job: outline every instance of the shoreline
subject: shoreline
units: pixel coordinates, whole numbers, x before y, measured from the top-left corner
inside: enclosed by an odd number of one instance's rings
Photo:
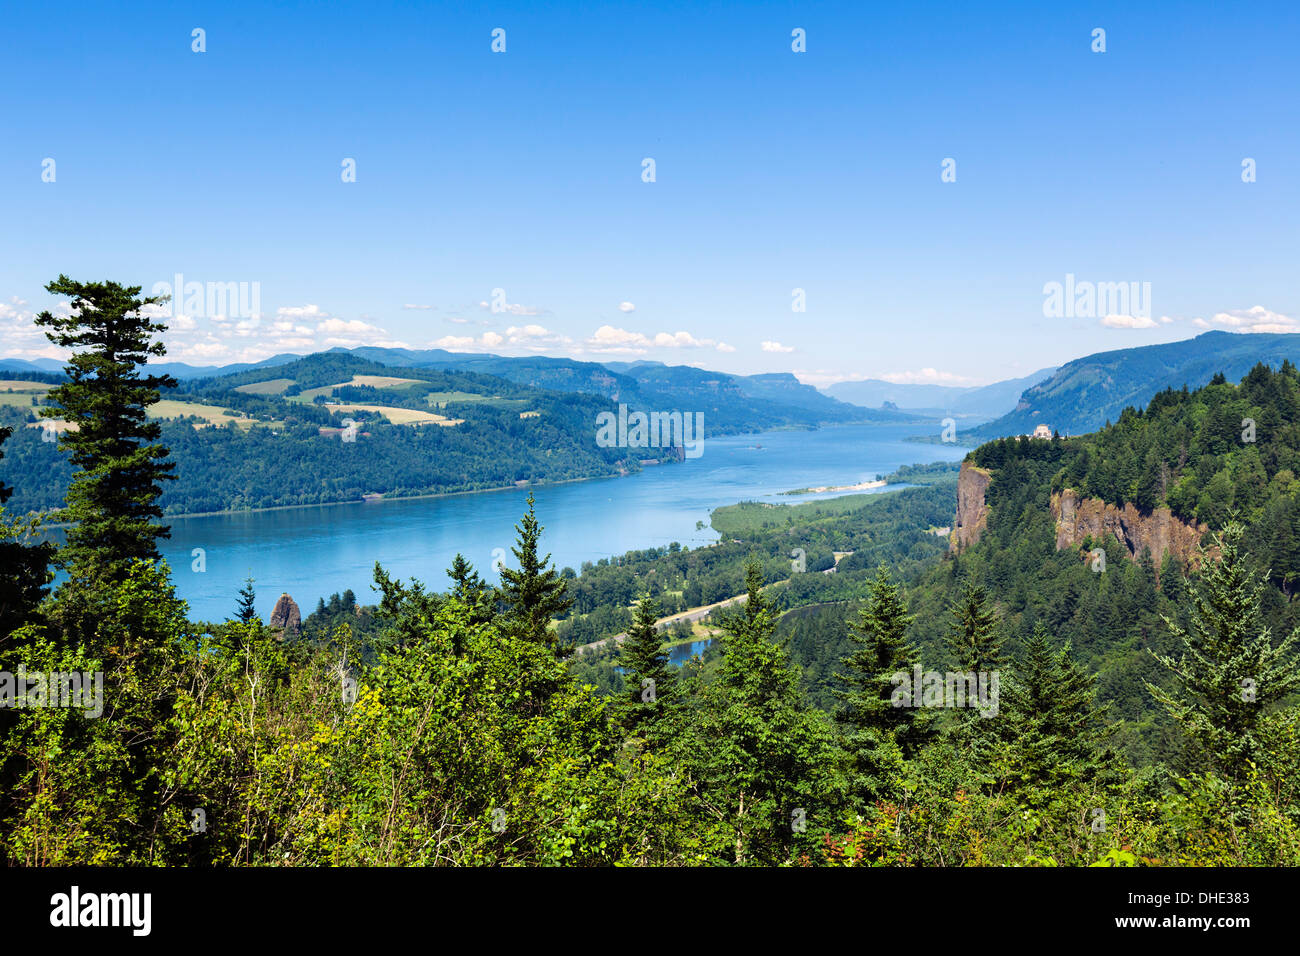
[[[888,482],[882,479],[876,479],[849,485],[812,487],[778,493],[784,496],[798,496],[846,491],[860,491],[871,490],[888,487]]]
[[[425,500],[468,495],[498,493],[531,488],[557,486],[581,482],[627,478],[641,473],[645,468],[633,472],[596,475],[552,481],[530,482],[521,488],[513,484],[466,490],[367,499],[361,498],[327,502],[279,505],[255,508],[164,514],[160,520],[165,523],[173,520],[252,515],[286,510]],[[739,438],[794,431],[808,432],[832,428],[872,426],[879,427],[887,423],[867,422],[824,423],[814,426],[785,425],[756,432],[739,432],[722,435],[717,438]],[[60,522],[42,524],[43,529],[69,528],[72,523]],[[785,495],[820,493],[814,490],[777,493]],[[829,488],[824,491],[854,490],[857,486]],[[26,517],[39,516],[42,512],[29,512]]]

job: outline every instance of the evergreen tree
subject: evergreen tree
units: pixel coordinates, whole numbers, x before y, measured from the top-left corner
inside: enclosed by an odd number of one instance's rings
[[[646,594],[637,604],[632,623],[620,648],[620,663],[623,668],[627,698],[623,718],[624,725],[630,734],[650,739],[659,737],[664,717],[675,701],[675,675],[667,653],[662,650],[662,636],[656,625],[660,607]]]
[[[1046,788],[1060,787],[1079,779],[1093,779],[1110,758],[1107,742],[1113,730],[1104,722],[1105,708],[1097,707],[1095,680],[1071,657],[1068,643],[1054,650],[1048,630],[1042,622],[1037,622],[1003,691],[1002,709],[1007,717],[1000,726],[1013,754],[1012,768],[1017,779]]]
[[[462,602],[469,609],[469,623],[484,623],[493,619],[495,612],[495,590],[478,573],[471,563],[458,552],[446,572],[453,583],[452,596]]]
[[[1167,616],[1164,622],[1183,648],[1182,657],[1155,655],[1175,676],[1181,688],[1171,693],[1147,682],[1148,690],[1181,726],[1192,747],[1210,765],[1230,780],[1240,780],[1265,747],[1260,728],[1266,711],[1300,687],[1300,666],[1295,657],[1300,628],[1274,647],[1269,628],[1261,619],[1262,575],[1251,570],[1241,548],[1244,527],[1234,520],[1215,538],[1221,559],[1215,561],[1203,550],[1200,578],[1188,584],[1191,598],[1190,627],[1185,629]]]
[[[236,619],[245,624],[250,624],[257,619],[257,613],[255,607],[255,599],[254,580],[251,575],[245,579],[244,587],[238,592],[238,597]],[[323,601],[318,609],[323,611]]]
[[[896,708],[891,701],[896,684],[890,677],[900,671],[910,675],[919,655],[905,635],[912,619],[899,586],[894,583],[886,567],[882,564],[870,586],[868,601],[850,632],[856,649],[841,660],[847,672],[836,676],[848,689],[835,691],[842,703],[836,712],[837,719],[848,727],[844,743],[854,765],[855,789],[877,790],[883,768],[876,751],[895,742],[905,756],[914,753],[923,738],[928,716],[916,708]]]
[[[972,675],[977,685],[982,677],[991,694],[995,674],[1000,694],[1001,670],[1006,662],[1002,647],[1003,643],[1000,624],[996,612],[990,605],[985,589],[967,580],[953,605],[947,645],[959,671]],[[996,737],[995,717],[985,717],[976,707],[967,706],[956,709],[956,732],[959,743],[970,758],[977,763],[987,763]]]
[[[539,558],[539,541],[543,528],[536,518],[533,495],[530,491],[527,501],[528,509],[520,525],[516,525],[518,544],[511,549],[519,565],[519,569],[501,568],[501,595],[515,630],[533,641],[550,647],[559,658],[572,652],[560,648],[550,626],[552,619],[562,616],[573,606],[573,600],[566,595],[566,585],[550,561],[550,553]]]
[[[963,584],[961,592],[952,608],[952,616],[947,642],[948,648],[960,670],[977,672],[997,670],[1006,663],[1002,648],[1003,641],[996,612],[990,605],[985,589],[968,580]]]
[[[785,647],[772,641],[775,624],[769,601],[762,595],[762,571],[757,561],[746,568],[747,599],[743,610],[724,619],[723,659],[716,679],[705,687],[684,747],[683,761],[701,799],[722,822],[726,845],[715,848],[737,864],[756,863],[774,864],[788,859],[798,833],[816,830],[817,815],[831,813],[839,791],[837,754],[830,727],[822,713],[805,709],[799,687],[799,672],[790,662]],[[795,826],[802,812],[807,831]]]
[[[174,479],[166,448],[156,443],[161,434],[160,424],[146,420],[147,408],[159,400],[159,389],[177,385],[171,376],[139,375],[148,357],[165,355],[163,342],[151,340],[165,329],[142,313],[147,306],[167,301],[167,296],[137,298],[141,287],[124,287],[114,282],[80,283],[62,275],[46,286],[48,292],[71,297],[71,315],[63,318],[45,310],[34,319],[54,345],[74,350],[66,369],[69,381],[50,390],[42,416],[63,419],[73,426],[59,437],[76,469],[61,518],[73,523],[58,557],[74,583],[93,585],[122,583],[135,560],[157,561],[157,538],[168,537],[168,528],[151,520],[161,518],[159,481]]]

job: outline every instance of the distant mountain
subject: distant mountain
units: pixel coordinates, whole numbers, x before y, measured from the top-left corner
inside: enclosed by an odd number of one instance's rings
[[[1042,381],[1056,372],[1057,368],[1046,368],[1027,376],[983,386],[961,387],[919,384],[899,384],[873,379],[838,383],[824,388],[823,393],[838,400],[869,408],[880,408],[887,402],[901,410],[932,414],[941,413],[961,417],[994,418],[1012,410],[1025,389]]]
[[[25,372],[48,371],[61,372],[65,363],[50,359],[41,359],[27,360],[12,358],[0,359],[0,371]]]
[[[255,363],[239,363],[222,366],[194,366],[179,362],[152,363],[147,367],[152,374],[168,374],[180,380],[184,380],[233,374],[250,369],[267,368],[300,360],[303,356],[295,354],[283,353]],[[43,371],[62,372],[65,366],[64,361],[51,359],[26,360],[13,358],[0,359],[0,371]]]
[[[1115,421],[1126,406],[1143,407],[1157,393],[1167,388],[1200,388],[1221,372],[1232,382],[1237,382],[1259,362],[1276,367],[1285,359],[1300,365],[1300,334],[1252,334],[1211,331],[1189,340],[1093,354],[1067,363],[1046,380],[1027,389],[1013,411],[964,435],[976,441],[1031,432],[1040,423],[1067,435],[1094,432],[1108,421]]]
[[[649,361],[599,363],[539,356],[512,357],[489,354],[452,352],[440,349],[421,350],[360,347],[350,349],[334,348],[317,356],[346,356],[392,368],[409,368],[488,375],[519,385],[551,391],[595,395],[647,409],[702,411],[711,428],[731,432],[779,427],[855,422],[902,423],[916,421],[915,416],[895,410],[868,410],[824,395],[785,372],[747,376]],[[213,371],[170,371],[180,380],[238,375],[239,384],[279,377],[281,366],[302,360],[304,356],[278,356],[254,365],[229,366]],[[265,376],[247,374],[263,369]]]
[[[600,363],[539,356],[510,357],[491,354],[450,352],[442,349],[416,350],[364,346],[350,349],[335,347],[316,356],[346,356],[391,368],[410,368],[488,375],[529,388],[600,396],[653,409],[676,409],[703,412],[714,427],[730,432],[794,425],[857,422],[900,423],[915,421],[917,417],[904,411],[866,407],[820,393],[788,373],[770,373],[746,376],[650,361]],[[199,382],[237,376],[239,385],[280,377],[282,367],[314,357],[285,353],[254,363],[240,363],[223,366],[193,366],[183,363],[157,363],[148,367],[158,374],[170,374],[181,382]],[[14,360],[0,360],[0,371],[61,371],[63,363],[53,360]]]

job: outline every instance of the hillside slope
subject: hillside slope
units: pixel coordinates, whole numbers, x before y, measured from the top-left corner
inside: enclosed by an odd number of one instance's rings
[[[1283,361],[1300,362],[1300,336],[1287,334],[1237,334],[1214,330],[1185,341],[1098,353],[1068,362],[1046,380],[1025,390],[1014,410],[966,435],[975,440],[1030,433],[1041,422],[1066,435],[1089,433],[1118,418],[1126,406],[1142,407],[1157,393],[1168,388],[1197,388],[1209,382],[1217,372],[1237,382],[1259,361],[1277,368]]]

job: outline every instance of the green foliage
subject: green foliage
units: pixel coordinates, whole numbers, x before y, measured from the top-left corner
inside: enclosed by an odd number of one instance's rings
[[[1176,693],[1149,684],[1151,693],[1181,726],[1197,751],[1198,765],[1212,767],[1229,780],[1239,780],[1260,757],[1264,747],[1260,734],[1263,717],[1300,687],[1300,662],[1296,658],[1300,628],[1275,645],[1260,613],[1262,575],[1253,574],[1240,551],[1244,528],[1233,522],[1216,539],[1219,560],[1206,560],[1203,576],[1190,587],[1192,606],[1190,626],[1185,628],[1172,620],[1165,622],[1181,644],[1182,656],[1157,655],[1159,661],[1179,678]]]
[[[152,337],[164,330],[141,311],[167,297],[136,298],[141,287],[124,287],[113,282],[81,283],[62,276],[45,286],[48,292],[71,297],[71,315],[61,318],[46,310],[35,318],[53,344],[75,350],[67,366],[68,381],[48,391],[51,407],[41,409],[42,416],[62,418],[76,428],[62,432],[58,443],[68,450],[71,463],[77,468],[67,493],[67,508],[60,518],[74,523],[59,559],[74,580],[89,582],[121,582],[134,560],[157,560],[156,538],[168,536],[167,528],[152,521],[163,516],[157,500],[161,492],[159,482],[172,477],[173,464],[164,461],[168,449],[156,443],[162,432],[157,423],[146,421],[146,409],[159,399],[159,388],[176,384],[169,376],[140,376],[139,369],[149,357],[165,355],[164,345]]]
[[[552,619],[566,613],[574,603],[566,594],[566,584],[550,563],[550,554],[539,556],[540,537],[543,529],[536,517],[533,496],[530,492],[527,501],[528,509],[521,523],[516,526],[519,542],[511,549],[520,566],[516,569],[505,567],[501,569],[500,597],[507,610],[507,616],[516,630],[527,639],[548,647],[558,656],[564,655],[551,626]]]

